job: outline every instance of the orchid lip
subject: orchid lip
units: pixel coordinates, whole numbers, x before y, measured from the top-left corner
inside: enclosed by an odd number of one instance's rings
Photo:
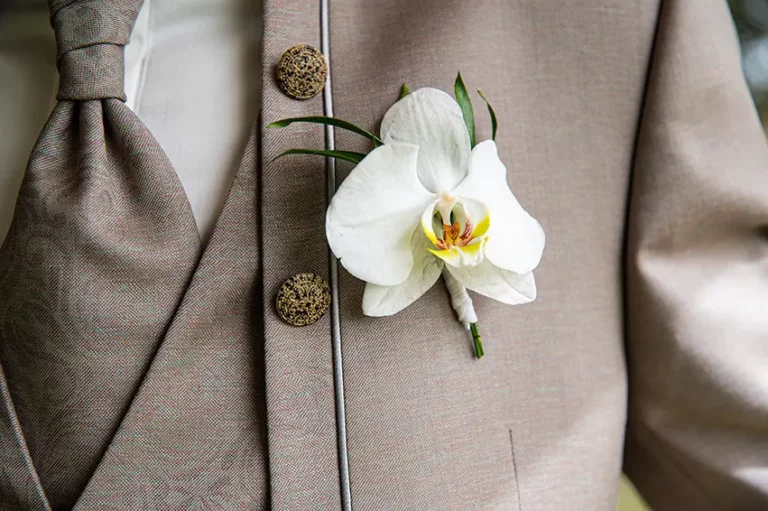
[[[471,199],[456,197],[448,193],[444,193],[427,208],[422,216],[422,229],[435,248],[427,249],[432,253],[449,264],[456,267],[475,266],[484,260],[483,248],[487,238],[487,232],[490,225],[490,220],[487,208],[481,203]]]

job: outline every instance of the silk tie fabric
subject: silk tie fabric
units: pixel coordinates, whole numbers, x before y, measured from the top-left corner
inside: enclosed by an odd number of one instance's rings
[[[123,52],[142,1],[51,0],[49,5],[57,42],[57,62],[60,74],[59,100],[33,149],[16,206],[14,219],[0,255],[0,396],[2,400],[0,438],[4,475],[0,484],[0,500],[14,509],[70,509],[75,504],[117,429],[167,329],[200,255],[197,231],[185,194],[171,165],[156,140],[123,102]]]

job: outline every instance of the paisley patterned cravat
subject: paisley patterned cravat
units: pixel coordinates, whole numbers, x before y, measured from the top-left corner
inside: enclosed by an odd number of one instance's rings
[[[198,234],[185,194],[171,165],[157,142],[123,101],[123,47],[127,42],[142,0],[50,0],[51,20],[56,33],[60,79],[58,101],[32,153],[16,207],[14,220],[0,254],[0,463],[7,475],[0,479],[0,501],[14,509],[70,509],[81,494],[119,425],[176,311],[199,257]]]

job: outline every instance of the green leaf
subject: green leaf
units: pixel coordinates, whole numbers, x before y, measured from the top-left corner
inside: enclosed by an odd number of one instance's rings
[[[491,118],[492,128],[492,141],[493,139],[495,142],[498,125],[497,117],[490,103],[486,98],[482,92],[479,89],[477,92],[486,104]]]
[[[363,136],[371,140],[375,146],[383,145],[383,141],[375,135],[349,122],[337,118],[322,116],[311,116],[307,117],[287,118],[270,123],[265,127],[270,128],[284,128],[294,123],[313,123],[333,126],[350,131]]]
[[[464,121],[468,130],[471,147],[475,147],[475,128],[473,107],[466,87],[459,72],[455,81],[454,90],[456,100],[461,109]]]
[[[408,87],[405,83],[403,83],[401,89],[399,99],[402,99],[409,94],[410,94],[410,91]]]
[[[367,156],[366,154],[348,151],[328,150],[297,149],[296,149],[290,149],[277,156],[273,161],[283,156],[295,154],[304,154],[315,155],[334,158],[354,163],[358,163]]]

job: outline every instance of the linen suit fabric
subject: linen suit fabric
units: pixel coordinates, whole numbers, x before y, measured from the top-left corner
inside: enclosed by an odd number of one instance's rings
[[[760,347],[768,329],[755,309],[765,298],[765,144],[738,69],[738,50],[723,0],[605,1],[363,2],[331,2],[331,68],[335,114],[374,131],[402,84],[450,89],[457,69],[491,100],[502,123],[497,140],[513,192],[546,229],[548,244],[537,277],[539,300],[521,308],[475,298],[488,355],[473,361],[470,344],[455,320],[442,283],[396,317],[368,319],[360,311],[363,284],[342,271],[340,298],[352,502],[354,510],[613,509],[625,440],[628,378],[630,395],[625,468],[656,509],[760,509],[766,506],[766,416]],[[279,322],[269,300],[284,279],[304,270],[327,275],[328,255],[323,230],[326,202],[323,159],[309,157],[273,158],[288,147],[323,147],[322,129],[304,126],[285,130],[255,129],[222,214],[199,264],[197,234],[183,194],[166,159],[142,163],[142,179],[161,181],[153,186],[112,186],[128,180],[129,155],[116,151],[109,179],[75,180],[71,160],[46,194],[26,200],[40,151],[34,151],[14,222],[0,257],[3,305],[0,360],[6,375],[0,435],[7,467],[0,486],[10,509],[62,509],[90,509],[340,509],[329,320],[299,330]],[[262,121],[323,113],[321,98],[300,103],[283,95],[274,82],[273,69],[283,51],[299,42],[320,46],[319,2],[267,1],[264,12]],[[72,182],[111,198],[118,189],[141,206],[119,215],[121,230],[99,230],[79,245],[41,213],[48,195],[62,196]],[[86,303],[93,316],[123,327],[83,332],[79,290],[98,282],[113,294],[116,289],[163,290],[146,331],[132,331],[137,298],[117,294],[121,306],[102,299]],[[23,299],[55,296],[75,300],[49,321],[80,332],[54,345],[62,362],[50,371],[51,328],[18,299],[5,300],[7,288]],[[144,226],[153,243],[141,265],[155,268],[151,281],[134,266],[121,274],[121,241],[150,210],[154,215]],[[60,402],[50,400],[28,369],[44,365],[48,380],[67,369],[75,378],[77,394],[58,387]],[[45,278],[21,289],[19,274],[49,275],[79,260],[83,283]],[[59,137],[88,148],[112,147],[108,129],[94,141],[63,125]],[[125,107],[123,138],[157,146]],[[78,435],[49,421],[86,417],[97,425]],[[337,130],[336,148],[367,151],[366,141]],[[93,262],[93,245],[112,256],[107,272]],[[105,384],[100,377],[119,363],[126,378]],[[491,126],[478,106],[479,139],[488,138]],[[56,454],[77,454],[81,462],[62,468]],[[69,201],[67,211],[89,210],[87,201]],[[69,103],[78,106],[121,102],[113,99]],[[78,452],[84,436],[93,448]],[[340,180],[350,167],[339,164]]]
[[[737,41],[724,2],[668,2],[663,5],[638,142],[630,206],[627,263],[627,325],[630,390],[626,469],[654,509],[765,509],[768,505],[768,320],[765,310],[768,299],[768,147],[741,75]],[[712,30],[722,36],[712,39]]]

